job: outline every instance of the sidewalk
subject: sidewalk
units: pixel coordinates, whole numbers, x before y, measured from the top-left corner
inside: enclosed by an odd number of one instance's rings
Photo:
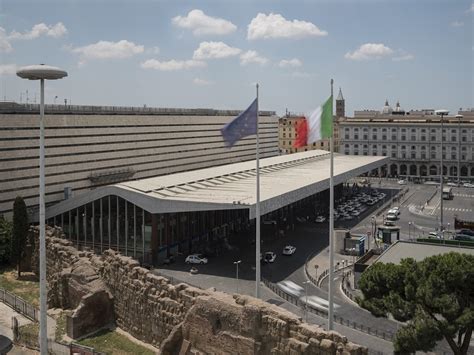
[[[307,271],[310,275],[312,277],[317,280],[321,273],[329,269],[329,247],[327,247],[308,261],[306,265]],[[347,255],[342,255],[334,252],[334,266],[343,262],[344,260],[347,263],[353,262],[355,260],[355,256]]]

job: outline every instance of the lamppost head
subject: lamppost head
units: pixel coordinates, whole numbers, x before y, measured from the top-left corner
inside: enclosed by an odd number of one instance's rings
[[[17,70],[16,74],[21,78],[31,80],[53,80],[60,79],[67,76],[67,72],[57,67],[42,64],[38,65],[33,65],[22,67]]]
[[[443,109],[438,109],[440,110],[435,110],[435,114],[439,116],[445,116],[449,114],[449,110]]]

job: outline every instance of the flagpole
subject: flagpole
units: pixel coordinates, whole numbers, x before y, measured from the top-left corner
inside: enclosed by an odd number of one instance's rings
[[[261,270],[260,255],[261,251],[260,234],[260,184],[259,161],[259,85],[257,82],[256,87],[257,111],[257,122],[256,145],[256,274],[255,297],[260,299],[260,290]]]
[[[330,188],[329,221],[329,290],[329,298],[328,321],[328,330],[333,330],[334,324],[333,325],[334,311],[334,245],[333,241],[334,237],[334,183],[333,179],[334,171],[334,162],[333,158],[334,144],[333,140],[334,134],[334,125],[332,105],[333,99],[333,78],[330,82],[331,86],[331,123],[332,127],[330,139]]]

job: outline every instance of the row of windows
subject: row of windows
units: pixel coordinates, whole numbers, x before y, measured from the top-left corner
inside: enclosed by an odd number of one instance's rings
[[[403,133],[411,132],[413,135],[413,133],[417,133],[419,129],[422,133],[427,133],[428,130],[423,128],[424,129],[411,128],[413,129],[399,128],[390,128],[392,129],[384,128],[372,128],[371,131],[372,133],[376,133],[380,131],[383,133],[391,132],[394,133],[400,131]],[[453,128],[449,130],[452,134],[456,134],[459,130],[457,128]],[[429,133],[435,133],[441,129],[438,128],[431,128]],[[365,132],[369,132],[369,128],[365,127],[366,128],[361,128],[360,131]],[[462,129],[461,132],[462,134],[466,134],[468,133],[468,129]],[[351,128],[347,127],[344,129],[345,133],[349,133]],[[359,132],[359,128],[354,126],[353,131],[355,132]],[[449,129],[443,129],[443,133],[447,133]],[[474,134],[474,129],[471,129],[471,134]]]
[[[458,147],[454,146],[449,147],[443,146],[443,151],[444,151],[450,148],[452,152],[453,151],[456,151]],[[438,150],[438,146],[431,146],[431,151],[435,151]],[[375,150],[379,149],[381,147],[376,145],[372,145],[372,149]],[[395,145],[392,145],[391,148],[393,150],[397,150],[399,146]],[[414,146],[409,147],[409,149],[413,150],[417,150],[418,147],[413,145]],[[403,145],[399,147],[402,150],[406,150],[407,146]],[[366,144],[362,145],[363,149],[367,149],[370,147]],[[382,145],[381,148],[384,150],[386,150],[388,146],[386,145]],[[418,148],[422,149],[420,150],[426,150],[427,146],[422,146]],[[467,151],[467,146],[466,148],[465,146],[460,149],[463,151]],[[354,148],[359,148],[359,144],[353,144]],[[345,148],[349,148],[350,146],[349,144],[345,144]],[[471,148],[474,153],[474,147],[471,147]]]
[[[428,155],[424,153],[418,155],[415,153],[407,154],[403,152],[399,156],[396,152],[392,152],[390,156],[391,158],[400,159],[415,159],[426,160]],[[448,159],[448,156],[452,160],[458,160],[458,155],[454,153],[450,155],[443,153],[443,159]],[[462,154],[460,158],[462,161],[471,160],[466,154]],[[437,160],[439,158],[436,153],[430,153],[430,159]],[[355,149],[354,150],[351,155],[359,155],[359,150]],[[346,155],[350,155],[350,151],[351,150],[347,149],[344,151]],[[384,156],[389,156],[385,150],[381,155]],[[368,155],[368,151],[363,151],[361,155]],[[380,155],[377,152],[373,152],[372,155],[376,156]]]
[[[362,140],[369,140],[369,136],[364,134],[360,137],[356,132],[353,136],[353,140],[359,140],[359,136]],[[376,140],[380,139],[380,140],[384,141],[388,140],[388,136],[383,134],[380,138],[376,135],[372,135],[372,140]],[[392,141],[398,141],[398,137],[399,136],[395,135],[390,136]],[[468,136],[462,136],[461,139],[462,142],[468,142]],[[455,143],[457,140],[457,136],[451,136],[450,141]],[[408,137],[404,135],[400,136],[400,141],[406,141]],[[426,141],[428,137],[423,135],[418,138],[422,141]],[[410,136],[410,141],[417,141],[417,136]],[[434,136],[429,136],[431,141],[436,141],[438,137]],[[344,138],[348,140],[350,139],[350,135],[346,133]],[[443,135],[442,140],[447,142],[447,137]],[[474,142],[474,135],[471,139],[472,142]]]

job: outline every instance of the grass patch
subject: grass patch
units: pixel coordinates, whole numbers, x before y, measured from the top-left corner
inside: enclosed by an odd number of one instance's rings
[[[38,339],[39,331],[39,323],[30,323],[19,327],[18,329],[19,333],[19,343],[30,348],[34,348],[39,349]]]
[[[61,342],[63,338],[63,337],[66,333],[67,319],[67,313],[68,312],[64,311],[56,318],[56,323],[55,338],[56,342]]]
[[[16,269],[12,268],[4,268],[0,270],[0,287],[9,291],[22,298],[26,301],[34,306],[39,307],[39,283],[36,278],[34,274],[30,272],[22,272],[20,279],[17,279],[17,273]]]
[[[144,347],[133,342],[123,335],[113,330],[103,330],[90,337],[79,341],[80,344],[95,348],[96,351],[103,352],[107,354],[116,354],[123,355],[127,354],[146,355],[154,355],[154,352]]]

